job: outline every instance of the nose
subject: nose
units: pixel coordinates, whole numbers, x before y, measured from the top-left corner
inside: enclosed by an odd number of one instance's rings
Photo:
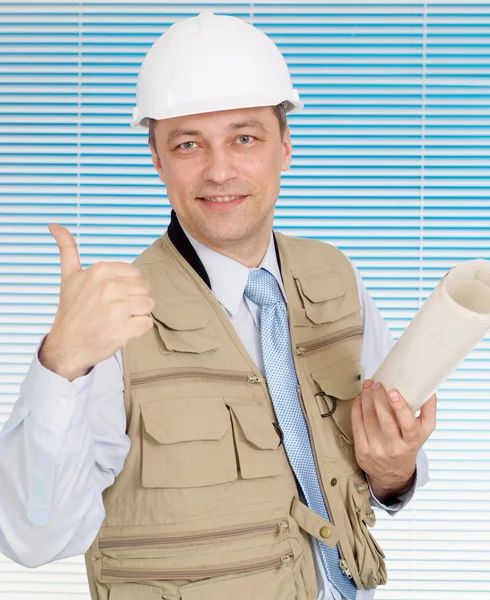
[[[217,147],[209,149],[206,155],[206,160],[203,172],[203,177],[204,179],[217,185],[222,185],[232,179],[236,178],[238,174],[230,151],[222,147],[218,148]]]

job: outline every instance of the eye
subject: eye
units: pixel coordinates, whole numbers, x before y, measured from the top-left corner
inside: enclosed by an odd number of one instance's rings
[[[239,144],[246,145],[249,143],[254,139],[253,136],[247,135],[242,135],[238,137]]]
[[[185,150],[194,148],[192,147],[193,143],[195,146],[195,142],[189,141],[188,141],[179,145],[178,147]]]

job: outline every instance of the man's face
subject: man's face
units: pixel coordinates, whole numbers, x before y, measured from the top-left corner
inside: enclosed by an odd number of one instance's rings
[[[261,107],[208,113],[162,120],[155,124],[155,140],[157,153],[152,150],[153,163],[166,187],[170,202],[183,226],[198,240],[212,247],[224,248],[254,239],[260,240],[269,234],[272,226],[274,208],[279,193],[281,171],[288,169],[291,161],[291,146],[289,130],[281,138],[279,122],[271,107]]]

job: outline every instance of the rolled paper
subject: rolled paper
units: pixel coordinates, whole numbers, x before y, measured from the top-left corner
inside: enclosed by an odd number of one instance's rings
[[[372,379],[381,382],[387,391],[397,388],[415,413],[441,386],[490,329],[490,260],[476,259],[457,265],[446,274],[412,320]]]

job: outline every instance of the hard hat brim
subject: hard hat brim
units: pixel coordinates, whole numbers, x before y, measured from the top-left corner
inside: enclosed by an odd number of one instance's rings
[[[135,107],[131,124],[131,128],[142,129],[148,129],[150,120],[160,120],[206,113],[249,108],[256,108],[264,106],[275,106],[282,103],[287,114],[299,112],[305,105],[300,101],[298,92],[293,89],[294,98],[280,100],[276,97],[264,98],[263,94],[248,97],[230,98],[226,98],[217,103],[215,98],[210,98],[209,102],[201,101],[198,108],[195,102],[189,102],[188,105],[181,104],[177,107],[173,107],[170,109],[157,109],[148,107],[148,110],[140,110]]]

